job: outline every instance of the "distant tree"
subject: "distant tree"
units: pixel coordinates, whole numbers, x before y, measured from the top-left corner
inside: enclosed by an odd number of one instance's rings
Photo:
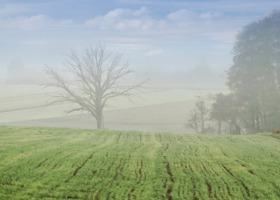
[[[217,121],[217,133],[220,134],[222,133],[222,130],[223,124],[227,123],[228,116],[228,112],[224,112],[228,109],[228,102],[226,99],[225,95],[221,94],[217,94],[216,97],[215,101],[212,105],[212,108],[210,114],[211,119]]]
[[[200,125],[201,127],[200,122],[199,115],[197,110],[196,109],[192,109],[194,110],[190,110],[192,111],[190,112],[188,121],[186,125],[186,127],[189,127],[195,130],[197,132],[195,133],[199,133],[201,132],[200,129],[201,131]]]
[[[186,126],[191,128],[195,130],[197,133],[204,134],[208,132],[209,126],[207,128],[206,122],[209,121],[209,110],[206,106],[205,102],[201,97],[197,97],[195,104],[194,109],[190,112],[188,121],[186,125]]]
[[[240,134],[241,132],[240,118],[241,114],[239,110],[238,109],[238,104],[236,100],[232,94],[225,95],[223,94],[217,94],[215,98],[215,102],[212,104],[212,108],[210,112],[210,119],[217,122],[217,133],[220,134],[224,132],[225,133],[236,134]]]
[[[268,131],[277,127],[279,127],[280,119],[280,108],[279,104],[280,100],[280,23],[280,11],[274,11],[273,13],[261,20],[250,24],[243,29],[238,36],[233,51],[234,56],[233,61],[233,65],[230,69],[228,75],[228,85],[239,104],[239,109],[242,113],[239,118],[247,132],[253,132]]]
[[[52,81],[47,86],[60,89],[62,93],[54,97],[53,103],[62,103],[69,102],[77,106],[67,112],[70,113],[76,111],[85,111],[91,114],[96,120],[97,129],[103,128],[103,119],[104,117],[103,112],[108,100],[114,98],[122,96],[128,97],[131,95],[131,91],[140,87],[144,82],[131,86],[125,87],[121,85],[120,81],[125,77],[132,72],[128,64],[122,62],[122,55],[116,52],[106,53],[104,46],[99,45],[86,49],[83,55],[80,56],[74,52],[67,56],[66,61],[66,69],[76,80],[69,82],[53,69],[48,67],[45,72],[51,77]]]

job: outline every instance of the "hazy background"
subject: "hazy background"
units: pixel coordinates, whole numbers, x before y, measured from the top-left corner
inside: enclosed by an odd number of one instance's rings
[[[276,0],[264,1],[260,0],[246,1],[236,0],[232,1],[224,0],[204,0],[200,1],[190,0],[183,1],[179,0],[170,1],[164,0],[109,0],[105,1],[89,0],[76,1],[72,0],[50,0],[46,1],[38,0],[0,0],[0,61],[1,82],[15,83],[19,82],[28,83],[37,82],[42,73],[42,68],[46,65],[61,68],[65,56],[71,49],[80,50],[89,45],[99,43],[105,44],[108,48],[122,51],[132,67],[137,73],[136,77],[141,78],[149,76],[152,80],[160,82],[221,81],[225,78],[224,71],[229,68],[232,62],[231,50],[232,50],[236,35],[245,25],[261,18],[269,13],[274,9],[279,8],[280,2]]]
[[[144,93],[134,99],[134,103],[121,99],[115,102],[105,113],[105,126],[112,128],[120,128],[146,130],[184,131],[183,123],[185,122],[196,95],[205,95],[225,91],[226,72],[232,64],[232,51],[236,35],[244,26],[269,14],[272,10],[280,7],[280,2],[276,0],[265,1],[259,0],[252,1],[204,0],[175,0],[171,1],[163,0],[109,0],[105,1],[89,0],[50,0],[46,1],[40,0],[1,0],[0,5],[0,73],[1,92],[0,99],[0,123],[27,125],[74,126],[73,122],[77,122],[77,118],[65,118],[64,110],[67,106],[54,107],[50,108],[43,106],[48,99],[49,95],[55,91],[42,90],[41,86],[35,85],[47,82],[43,69],[47,65],[57,69],[62,69],[65,56],[72,49],[80,51],[87,47],[98,43],[106,45],[107,50],[117,50],[123,53],[135,73],[127,79],[128,83],[149,78],[151,82]],[[90,120],[79,117],[80,121],[77,127],[92,127],[94,123]]]

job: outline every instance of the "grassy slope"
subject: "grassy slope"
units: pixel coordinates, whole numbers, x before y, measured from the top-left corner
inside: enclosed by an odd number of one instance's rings
[[[221,199],[280,199],[280,138],[265,135],[243,136],[208,136],[169,134],[155,134],[135,132],[93,131],[88,130],[23,128],[0,127],[0,199],[130,199]]]

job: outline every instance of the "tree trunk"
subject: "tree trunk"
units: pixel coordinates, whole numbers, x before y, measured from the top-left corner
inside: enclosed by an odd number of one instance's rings
[[[204,113],[201,113],[201,134],[204,134],[205,132],[205,126]]]
[[[103,108],[101,104],[101,102],[96,102],[96,115],[97,129],[101,129],[105,128],[103,126]]]
[[[217,134],[221,134],[222,130],[222,121],[220,120],[218,120],[218,129]]]
[[[99,117],[95,120],[97,120],[97,129],[103,129],[104,128],[103,125],[103,117]]]

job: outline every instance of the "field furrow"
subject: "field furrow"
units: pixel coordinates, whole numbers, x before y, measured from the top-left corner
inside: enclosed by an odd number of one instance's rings
[[[193,200],[222,199],[280,199],[280,171],[279,167],[280,161],[280,140],[269,134],[264,134],[245,136],[209,136],[160,133],[149,133],[110,131],[97,131],[68,129],[22,128],[0,127],[0,199],[117,199],[157,199],[175,200],[188,199]]]

